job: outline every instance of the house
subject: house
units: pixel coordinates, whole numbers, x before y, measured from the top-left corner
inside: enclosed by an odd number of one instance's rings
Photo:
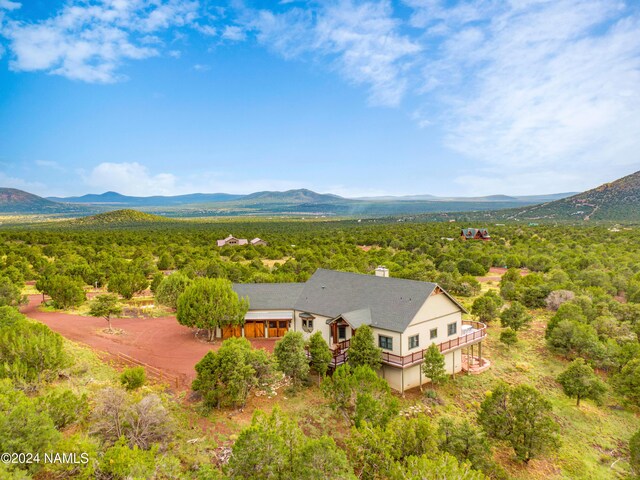
[[[445,357],[446,369],[455,374],[463,369],[463,355],[474,357],[474,350],[480,360],[482,341],[486,335],[485,324],[462,320],[462,314],[467,312],[456,300],[435,283],[389,278],[387,268],[377,267],[375,276],[319,269],[304,283],[248,284],[233,284],[237,295],[249,298],[250,309],[246,315],[244,326],[221,329],[223,338],[231,336],[260,337],[281,337],[289,330],[300,331],[306,339],[319,330],[333,351],[332,369],[344,363],[348,357],[350,338],[361,325],[368,325],[373,329],[376,345],[382,349],[382,365],[379,374],[386,379],[392,388],[401,392],[428,382],[422,373],[421,366],[425,349],[432,343],[436,343]]]
[[[224,239],[220,240],[217,240],[217,245],[218,247],[231,246],[236,246],[249,244],[247,239],[240,239],[235,237],[231,235],[230,235]]]
[[[462,228],[461,231],[461,238],[465,240],[480,240],[487,241],[491,238],[487,229],[485,228],[478,229],[474,228]]]
[[[261,239],[256,237],[249,242],[251,245],[258,246],[266,246],[268,245],[267,242]]]

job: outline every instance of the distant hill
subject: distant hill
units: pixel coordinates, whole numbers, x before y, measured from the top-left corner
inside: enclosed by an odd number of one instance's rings
[[[147,223],[169,222],[173,220],[160,216],[129,209],[121,209],[80,218],[70,221],[71,224],[89,226],[89,225],[98,226],[114,225],[117,226],[124,226]]]
[[[583,220],[640,221],[640,171],[630,175],[579,194],[559,200],[506,212],[495,212],[496,215],[504,219],[541,220]]]
[[[224,202],[236,200],[245,196],[222,193],[204,194],[200,193],[172,196],[157,196],[141,197],[124,195],[111,191],[100,194],[88,194],[77,197],[47,197],[51,201],[67,203],[111,206],[155,206],[160,207],[207,203],[216,202]]]
[[[90,194],[74,197],[52,197],[46,199],[17,190],[4,189],[7,193],[4,205],[0,202],[0,213],[46,214],[59,214],[65,216],[85,216],[124,208],[144,211],[169,217],[248,216],[273,215],[294,216],[340,216],[363,217],[434,214],[448,212],[484,212],[502,209],[515,209],[562,198],[568,194],[521,196],[494,195],[482,197],[437,197],[429,195],[419,195],[400,197],[345,198],[338,195],[316,192],[306,189],[296,189],[285,191],[264,191],[243,195],[238,195],[222,193],[140,197],[124,195],[111,191],[100,194]],[[135,221],[128,217],[124,222]]]
[[[69,206],[54,202],[33,194],[18,189],[10,188],[0,188],[0,213],[7,214],[51,214],[79,212],[84,210],[76,207]]]
[[[418,201],[441,202],[452,202],[461,203],[465,202],[478,203],[485,203],[490,202],[532,204],[552,201],[568,197],[576,194],[579,192],[569,192],[565,193],[549,194],[521,196],[494,195],[475,197],[440,197],[432,195],[385,196],[360,197],[356,200],[375,201]]]
[[[281,192],[279,191],[266,191],[258,192],[247,195],[242,198],[243,201],[258,201],[261,203],[273,202],[278,203],[324,203],[345,202],[351,200],[332,194],[322,194],[306,189],[295,189]]]

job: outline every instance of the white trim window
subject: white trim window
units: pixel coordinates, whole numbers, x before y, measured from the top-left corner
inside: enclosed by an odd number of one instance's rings
[[[448,336],[456,335],[457,333],[457,322],[452,323],[448,324],[447,328],[448,330]]]
[[[379,340],[378,344],[380,348],[387,350],[393,350],[393,338],[388,336],[380,335],[378,337]]]

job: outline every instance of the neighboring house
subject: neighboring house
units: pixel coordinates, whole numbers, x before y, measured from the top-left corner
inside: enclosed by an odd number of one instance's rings
[[[487,241],[491,238],[487,229],[485,228],[480,229],[472,228],[462,228],[461,231],[461,238],[468,240],[482,240]]]
[[[220,240],[217,240],[217,247],[232,246],[244,245],[248,244],[248,239],[240,239],[235,237],[231,235],[230,235],[224,239]]]
[[[267,242],[261,239],[256,237],[249,242],[251,245],[258,246],[266,246],[268,245]]]
[[[485,325],[478,322],[462,321],[462,314],[467,312],[455,299],[434,283],[392,278],[388,278],[388,270],[379,266],[374,276],[318,269],[306,283],[244,284],[234,284],[234,290],[242,297],[248,297],[250,305],[243,327],[223,329],[221,336],[280,337],[290,329],[302,332],[306,339],[316,331],[320,331],[334,353],[332,368],[346,362],[350,340],[356,329],[365,324],[372,327],[376,344],[382,349],[382,367],[379,372],[395,390],[402,392],[427,382],[421,370],[424,349],[434,342],[445,356],[446,369],[452,373],[461,372],[463,364],[463,349],[473,349],[477,343],[477,356],[481,358],[481,343],[486,335]]]

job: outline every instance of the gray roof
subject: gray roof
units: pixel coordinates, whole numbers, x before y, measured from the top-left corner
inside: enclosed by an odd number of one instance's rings
[[[419,310],[437,286],[435,283],[318,269],[306,283],[233,284],[233,289],[242,297],[248,296],[251,310],[265,310],[292,309],[333,318],[342,316],[354,329],[363,324],[378,328],[396,332],[404,332]],[[445,294],[464,312],[467,311],[445,292]]]
[[[334,271],[332,270],[318,269],[304,285],[302,292],[295,305],[296,310],[332,317],[362,309],[371,309],[371,326],[397,332],[403,332],[436,287],[435,283]]]
[[[369,308],[344,313],[332,319],[327,320],[327,325],[340,318],[344,319],[352,328],[356,329],[362,325],[371,325],[371,312]]]
[[[234,284],[232,289],[241,297],[249,297],[250,309],[262,309],[267,310],[288,309],[293,310],[296,302],[305,284],[301,283],[248,283],[246,284]]]

